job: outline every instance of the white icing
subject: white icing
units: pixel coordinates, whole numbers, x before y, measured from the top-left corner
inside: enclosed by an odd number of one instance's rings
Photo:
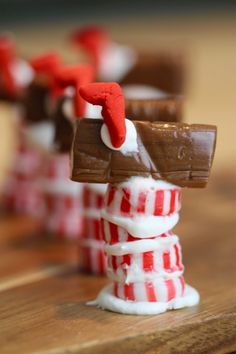
[[[16,83],[18,87],[24,87],[28,85],[33,79],[34,75],[34,71],[33,70],[27,62],[21,59],[16,59],[12,64],[11,70]]]
[[[53,144],[54,136],[55,132],[55,128],[52,122],[42,122],[38,123],[35,123],[25,128],[24,132],[29,142],[35,145],[44,150],[49,150],[52,148]]]
[[[123,182],[119,184],[119,188],[132,188],[132,191],[136,191],[135,190],[139,191],[142,189],[146,190],[147,189],[153,189],[157,190],[162,189],[177,189],[177,188],[181,189],[181,188],[175,185],[163,180],[155,180],[151,177],[145,177],[133,176],[135,177],[130,177],[128,180]]]
[[[141,253],[151,251],[157,250],[161,249],[162,251],[169,250],[170,246],[174,244],[178,241],[178,236],[174,235],[170,237],[161,237],[154,239],[150,239],[140,240],[129,242],[120,242],[112,245],[106,244],[104,249],[105,251],[108,255],[121,256],[127,254]]]
[[[111,43],[110,45],[105,48],[103,54],[102,52],[101,59],[99,65],[99,75],[101,80],[106,81],[120,81],[131,69],[135,64],[137,60],[137,56],[135,52],[132,48],[115,43]]]
[[[102,112],[102,106],[98,105],[94,105],[87,102],[86,103],[85,112],[84,117],[86,118],[101,119],[102,117],[101,110]]]
[[[140,269],[140,265],[136,265],[136,267],[133,265],[128,267],[126,274],[120,269],[116,271],[116,274],[112,269],[108,268],[107,271],[107,276],[112,280],[118,282],[129,284],[129,283],[138,282],[142,282],[156,280],[159,278],[163,279],[161,278],[173,279],[183,274],[183,271],[175,271],[174,273],[170,273],[163,270],[162,270],[158,272],[145,272]]]
[[[75,121],[77,117],[76,117],[74,109],[74,103],[73,98],[69,97],[67,97],[63,103],[62,109],[65,116],[71,121]],[[101,113],[102,107],[98,105],[93,105],[87,102],[86,101],[85,108],[85,112],[83,116],[86,118],[100,119],[102,117]]]
[[[145,85],[129,84],[127,85],[123,85],[122,88],[123,93],[126,99],[159,99],[167,97],[167,93],[163,91],[152,86]]]
[[[87,186],[86,187],[92,191],[99,194],[104,195],[107,189],[108,184],[96,183],[89,183],[85,185]]]
[[[190,307],[194,306],[198,304],[200,299],[199,293],[192,287],[186,284],[185,292],[184,296],[175,298],[168,302],[138,302],[126,301],[116,297],[113,294],[113,287],[111,283],[102,289],[95,301],[88,302],[87,305],[91,305],[95,306],[115,312],[126,314],[135,315],[153,315],[162,313],[168,311],[166,310],[179,309],[185,307]]]
[[[128,217],[124,217],[112,215],[106,212],[106,210],[102,210],[101,215],[104,219],[113,223],[125,229],[132,235],[136,237],[145,238],[154,237],[152,236],[157,236],[167,231],[172,229],[178,222],[179,218],[179,213],[175,213],[168,216],[138,216],[136,215],[132,218]]]
[[[64,180],[62,179],[58,180],[47,178],[41,178],[38,180],[38,184],[40,188],[44,193],[53,194],[58,194],[69,195],[73,196],[76,195],[80,196],[82,189],[81,184],[71,181],[68,176],[68,179]]]
[[[128,119],[125,119],[126,131],[126,135],[124,143],[118,148],[115,148],[112,144],[110,137],[109,131],[107,126],[105,123],[102,125],[101,132],[101,138],[104,144],[108,147],[113,150],[120,151],[122,154],[127,155],[134,152],[138,152],[137,135],[136,129],[133,123],[133,122]]]

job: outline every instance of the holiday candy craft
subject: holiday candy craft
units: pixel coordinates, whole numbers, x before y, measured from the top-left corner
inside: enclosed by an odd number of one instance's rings
[[[56,78],[57,85],[65,90],[63,94],[58,98],[54,118],[56,130],[55,135],[55,148],[58,153],[67,155],[69,167],[69,153],[73,137],[73,132],[76,119],[87,114],[90,118],[101,117],[101,110],[100,106],[92,106],[78,95],[80,85],[91,82],[94,77],[94,69],[89,65],[71,65],[66,67],[62,67],[59,71]],[[106,261],[103,249],[104,247],[104,242],[101,236],[100,219],[100,212],[103,204],[104,194],[106,189],[106,185],[97,185],[91,184],[89,185],[81,185],[82,191],[81,195],[75,197],[80,206],[75,209],[76,218],[83,223],[82,232],[78,232],[79,238],[79,250],[80,268],[88,273],[100,274],[104,273]],[[68,172],[67,179],[70,176]],[[78,187],[78,184],[73,185]]]
[[[105,30],[97,26],[88,26],[74,32],[70,35],[70,40],[75,46],[83,49],[96,69],[99,81],[117,81],[124,85],[141,85],[144,89],[151,86],[170,93],[182,93],[184,84],[184,69],[185,63],[182,55],[173,51],[152,53],[144,52],[113,42]]]
[[[122,94],[116,83],[96,83],[80,88],[81,95],[90,102],[103,104],[102,114],[105,115],[106,123],[96,120],[82,119],[78,121],[73,145],[72,164],[72,179],[77,181],[100,182],[110,183],[105,199],[102,215],[102,228],[105,241],[105,251],[108,256],[108,276],[113,282],[101,291],[94,303],[103,308],[119,312],[133,314],[151,314],[163,312],[169,309],[195,305],[200,300],[196,290],[186,284],[183,277],[183,268],[178,237],[170,231],[178,222],[181,203],[181,187],[204,187],[208,180],[214,154],[216,135],[216,130],[214,126],[142,121],[134,121],[130,131],[123,109],[124,105],[117,111],[117,102],[112,106],[112,98],[122,100]],[[124,149],[124,144],[130,144],[130,133],[132,142],[128,149]],[[108,125],[104,135],[104,128],[104,124]],[[115,123],[116,129],[112,128]],[[121,131],[117,133],[121,126]]]

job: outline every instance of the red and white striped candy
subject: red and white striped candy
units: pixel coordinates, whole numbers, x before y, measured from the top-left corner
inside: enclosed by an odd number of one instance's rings
[[[101,226],[101,222],[100,218],[96,218],[88,217],[85,216],[83,219],[83,229],[82,238],[87,239],[93,239],[102,241],[104,240]]]
[[[68,154],[56,154],[54,155],[48,156],[44,166],[43,173],[43,177],[49,179],[57,180],[60,179],[65,180],[69,180],[70,173],[70,169],[69,158]]]
[[[179,211],[181,207],[181,189],[177,187],[172,189],[148,189],[142,188],[142,190],[133,190],[132,187],[124,187],[126,188],[117,187],[113,185],[109,185],[106,195],[105,202],[106,211],[111,215],[132,217],[135,215],[144,215],[163,216],[170,215]]]
[[[163,251],[162,249],[140,253],[127,254],[120,256],[108,255],[108,269],[110,277],[114,279],[117,278],[117,275],[122,276],[123,280],[130,276],[130,272],[141,273],[145,274],[152,273],[156,273],[156,276],[170,273],[181,272],[183,271],[183,266],[182,262],[181,249],[178,241],[174,244],[172,244]]]
[[[95,192],[93,189],[89,188],[89,186],[85,185],[83,191],[83,205],[84,209],[96,209],[94,210],[100,209],[103,207],[104,195],[100,193]]]
[[[101,221],[103,237],[106,242],[107,243],[112,245],[121,242],[131,242],[135,241],[140,240],[140,237],[136,237],[127,232],[128,231],[121,227],[102,218]],[[148,238],[149,239],[154,239],[160,237],[165,237],[172,236],[174,235],[172,231],[170,231],[163,233],[163,234]]]
[[[82,240],[80,240],[80,246],[79,250],[80,256],[80,268],[85,271],[94,274],[104,274],[106,270],[107,266],[107,259],[104,253],[104,242],[102,241],[93,241],[88,243]]]
[[[178,277],[169,279],[159,278],[155,281],[151,281],[131,283],[127,284],[122,283],[114,282],[114,295],[126,301],[152,302],[166,302],[170,301],[175,298],[184,296],[185,286],[183,276]]]

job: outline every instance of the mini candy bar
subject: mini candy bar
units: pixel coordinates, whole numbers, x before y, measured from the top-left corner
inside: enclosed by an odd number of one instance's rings
[[[73,147],[72,174],[72,180],[79,182],[118,183],[132,176],[140,176],[147,177],[151,175],[153,179],[164,179],[176,185],[183,187],[204,187],[207,183],[214,155],[216,136],[216,126],[205,125],[176,123],[149,122],[133,121],[138,135],[138,152],[128,155],[123,155],[121,152],[112,150],[103,144],[100,136],[100,132],[102,124],[102,120],[81,119],[76,122],[76,129]]]
[[[179,94],[183,92],[184,88],[185,74],[184,70],[185,64],[183,56],[175,53],[151,53],[137,52],[137,58],[136,63],[133,67],[120,82],[121,85],[133,84],[148,85],[156,87],[160,89],[169,93],[175,94]]]
[[[136,99],[134,98],[130,99],[126,98],[125,101],[126,111],[126,115],[128,119],[140,121],[149,121],[153,122],[157,121],[168,122],[180,122],[182,119],[182,114],[183,98],[178,96],[169,96],[165,98],[153,99]]]

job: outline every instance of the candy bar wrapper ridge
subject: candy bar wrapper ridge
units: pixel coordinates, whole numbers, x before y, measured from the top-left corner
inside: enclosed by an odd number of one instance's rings
[[[133,176],[151,177],[154,179],[163,179],[169,182],[182,187],[204,187],[207,183],[211,168],[214,155],[216,139],[216,126],[195,124],[191,125],[180,123],[147,122],[133,121],[137,132],[138,140],[138,152],[128,155],[124,155],[118,151],[113,151],[105,146],[100,137],[100,131],[103,122],[101,120],[81,119],[76,122],[76,129],[72,149],[72,180],[79,182],[102,183],[119,183]]]

